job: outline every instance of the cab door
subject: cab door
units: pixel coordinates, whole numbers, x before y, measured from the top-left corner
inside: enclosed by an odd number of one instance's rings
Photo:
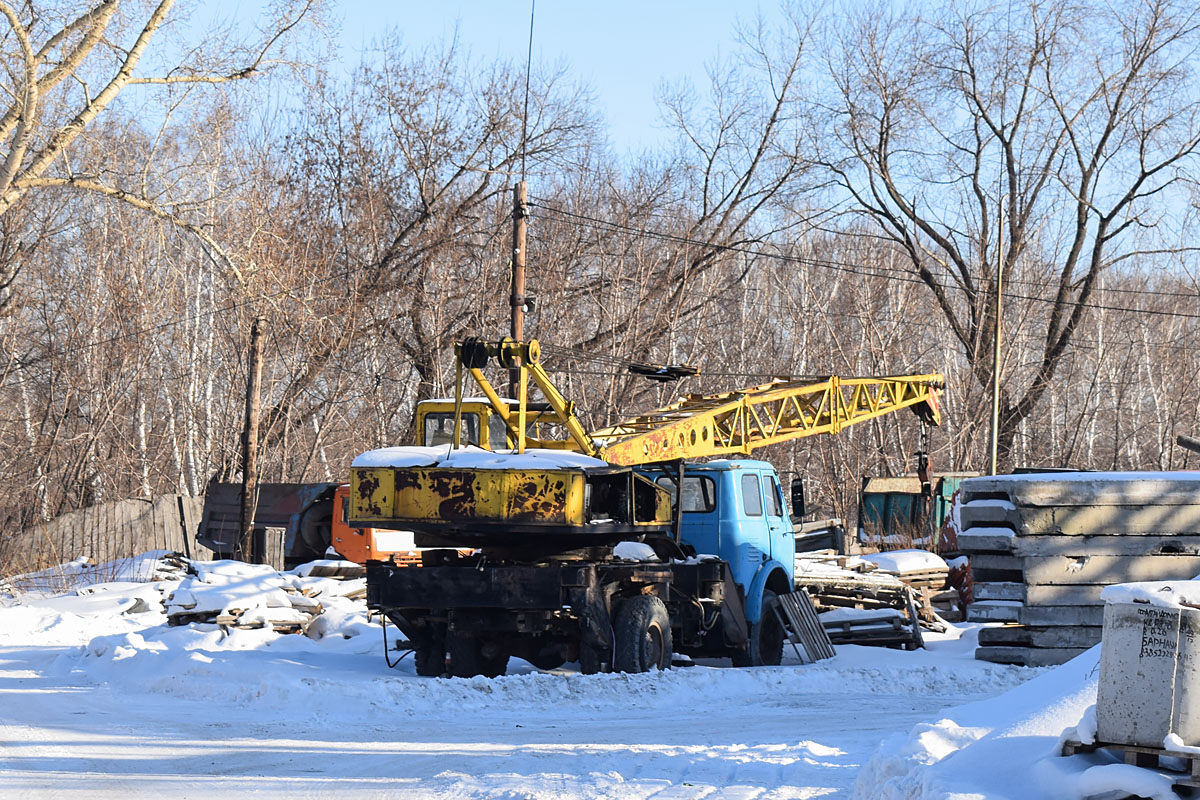
[[[774,472],[764,472],[761,477],[766,511],[766,517],[770,542],[770,557],[783,564],[790,574],[794,568],[795,548],[795,540],[793,528],[786,511],[782,488]]]
[[[771,558],[771,538],[768,517],[768,503],[763,491],[763,476],[758,470],[742,468],[732,472],[739,511],[736,528],[736,556],[724,555],[731,563],[736,581],[748,588],[762,564]]]

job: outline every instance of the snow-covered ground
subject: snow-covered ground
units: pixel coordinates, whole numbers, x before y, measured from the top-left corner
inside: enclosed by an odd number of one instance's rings
[[[1089,663],[1041,671],[976,662],[972,626],[928,638],[926,652],[842,646],[833,660],[803,666],[793,658],[779,668],[734,669],[717,662],[641,675],[581,675],[570,666],[544,673],[514,658],[508,676],[494,680],[418,678],[408,658],[393,670],[384,665],[379,625],[367,625],[361,601],[317,593],[326,611],[306,636],[258,630],[222,631],[211,623],[169,627],[160,600],[178,586],[178,579],[149,584],[119,583],[86,596],[21,597],[0,610],[0,797],[209,797],[251,794],[262,797],[610,798],[1010,797],[1062,797],[1038,787],[1075,785],[1051,775],[1059,765],[1049,760],[1065,724],[1075,724],[1095,697]]]

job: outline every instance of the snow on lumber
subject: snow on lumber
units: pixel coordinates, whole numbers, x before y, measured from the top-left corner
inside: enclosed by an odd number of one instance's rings
[[[427,447],[423,446],[398,446],[369,451],[356,457],[351,464],[352,468],[391,467],[396,468],[433,466],[466,469],[574,469],[609,466],[607,462],[578,453],[567,451],[543,449],[527,449],[523,454],[512,451],[490,451],[473,446],[467,446],[456,449],[449,445]]]
[[[618,543],[614,548],[613,553],[615,557],[622,560],[639,562],[652,561],[657,561],[658,557],[653,548],[649,545],[643,543],[627,541]]]
[[[941,557],[934,553],[925,550],[915,549],[890,551],[864,555],[862,558],[877,565],[881,570],[898,575],[904,575],[908,573],[932,571],[937,570],[948,571],[948,565]]]

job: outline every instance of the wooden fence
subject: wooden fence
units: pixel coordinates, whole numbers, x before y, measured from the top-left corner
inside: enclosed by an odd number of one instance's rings
[[[43,524],[6,535],[0,542],[0,574],[63,563],[83,556],[98,564],[124,558],[151,550],[165,550],[190,554],[195,547],[194,537],[201,518],[204,498],[178,495],[163,495],[155,498],[130,499],[89,507],[65,514]],[[202,557],[209,557],[206,549]]]

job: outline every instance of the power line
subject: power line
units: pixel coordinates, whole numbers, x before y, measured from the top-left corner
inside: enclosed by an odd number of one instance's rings
[[[844,272],[860,276],[927,285],[926,281],[904,270],[880,266],[866,267],[825,260],[771,252],[742,245],[729,245],[702,241],[678,235],[652,231],[532,202],[529,205],[569,219],[600,225],[650,238],[716,251],[729,252]],[[1200,314],[1156,309],[1146,309],[1085,302],[1072,302],[1085,308],[1189,319],[1200,319]],[[1163,292],[1148,290],[1122,290],[1123,293],[1165,297],[1200,299],[1200,293]],[[1003,292],[1004,297],[1054,305],[1054,300],[1037,296]],[[957,284],[935,281],[939,287],[946,289],[960,289]],[[993,293],[987,288],[979,288],[978,294],[985,297]],[[1028,285],[1037,285],[1029,281],[1011,281]]]

